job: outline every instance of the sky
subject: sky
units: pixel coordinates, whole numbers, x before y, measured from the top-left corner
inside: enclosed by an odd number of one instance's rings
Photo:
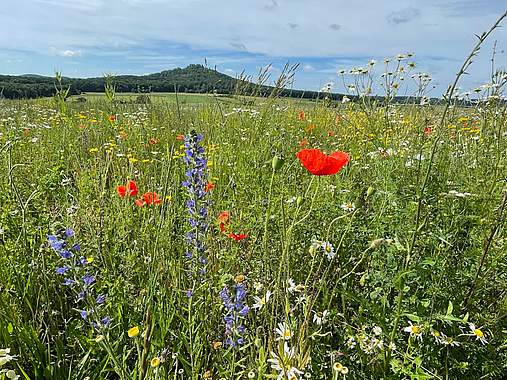
[[[147,74],[189,65],[193,63],[205,64],[233,77],[242,71],[255,77],[261,68],[270,65],[271,83],[278,75],[286,62],[300,64],[295,76],[294,88],[318,91],[325,83],[332,82],[337,93],[343,90],[337,71],[367,65],[371,58],[383,63],[384,58],[407,52],[414,54],[412,59],[417,65],[415,71],[430,73],[435,87],[429,95],[438,97],[443,93],[476,41],[475,35],[487,30],[507,8],[507,0],[357,0],[351,1],[331,0],[76,0],[1,0],[0,15],[0,74],[30,74],[53,75],[56,69],[65,76],[78,77],[101,76],[105,74]],[[491,75],[491,54],[496,40],[495,68],[507,69],[507,19],[502,27],[497,29],[483,48],[461,83],[461,90],[465,91],[487,82]],[[380,66],[375,76],[383,71]]]

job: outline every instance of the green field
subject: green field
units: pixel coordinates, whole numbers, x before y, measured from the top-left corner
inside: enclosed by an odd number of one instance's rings
[[[136,95],[118,95],[112,102],[102,95],[86,94],[87,102],[68,100],[0,101],[0,348],[1,378],[10,368],[24,379],[300,379],[399,379],[500,379],[507,375],[507,238],[505,224],[507,193],[507,139],[505,106],[493,97],[475,108],[381,105],[362,103],[335,104],[277,99],[256,99],[245,105],[245,99],[182,94],[153,94],[150,105],[120,101]],[[349,153],[349,162],[335,174],[312,175],[295,155],[308,148]],[[323,158],[324,162],[337,170],[335,159]]]
[[[218,101],[223,102],[231,102],[232,96],[224,95],[202,94],[197,94],[181,93],[177,94],[173,93],[150,93],[149,97],[152,102],[159,102],[161,101],[174,102],[178,101],[184,104],[188,103],[193,104],[205,104],[214,103]],[[102,99],[105,97],[105,93],[86,93],[79,96],[75,95],[69,98],[74,101],[76,98],[83,97],[90,101],[94,101]],[[123,101],[135,102],[137,98],[140,94],[136,93],[116,93],[118,100]]]

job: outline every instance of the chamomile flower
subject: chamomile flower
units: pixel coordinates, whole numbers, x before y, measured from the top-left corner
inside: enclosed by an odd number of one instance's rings
[[[313,321],[316,325],[320,325],[319,326],[324,324],[327,322],[327,318],[329,314],[329,312],[328,310],[324,310],[322,313],[313,311],[314,314]]]
[[[382,334],[382,329],[381,327],[376,325],[372,329],[372,333],[373,331],[374,335],[378,336]]]
[[[354,203],[352,202],[345,202],[347,203],[343,203],[341,206],[342,209],[347,212],[351,212],[355,211],[356,207]]]
[[[335,250],[333,246],[330,242],[322,242],[322,243],[321,247],[325,254],[328,260],[332,260],[335,256],[336,255]]]
[[[278,372],[277,380],[299,380],[304,373],[297,368],[291,365],[291,361],[292,357],[289,351],[287,353],[288,347],[285,343],[284,348],[283,358],[271,351],[272,358],[268,359],[268,363],[269,361],[272,369]]]
[[[290,328],[287,323],[283,322],[284,323],[278,323],[278,327],[274,330],[278,335],[278,336],[276,340],[289,340],[292,338],[293,334],[292,330]]]
[[[421,338],[422,336],[422,330],[421,326],[417,325],[413,325],[411,321],[409,321],[409,326],[406,327],[402,330],[405,332],[409,333],[411,337]]]
[[[485,337],[485,335],[483,331],[479,328],[474,325],[475,324],[469,323],[469,327],[473,336],[475,336],[477,340],[478,340],[484,345],[488,343]]]
[[[262,309],[269,301],[271,295],[272,293],[268,289],[263,297],[254,296],[254,300],[255,302],[252,306],[253,309]]]

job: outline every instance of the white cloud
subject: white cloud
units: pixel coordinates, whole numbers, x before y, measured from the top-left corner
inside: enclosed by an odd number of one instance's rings
[[[81,56],[81,51],[79,50],[75,51],[71,50],[65,50],[62,52],[62,56],[67,57],[76,57]]]
[[[70,58],[76,57],[80,57],[82,55],[82,51],[80,50],[69,50],[71,49],[60,50],[54,47],[50,47],[50,50],[51,54],[56,55],[63,57]]]

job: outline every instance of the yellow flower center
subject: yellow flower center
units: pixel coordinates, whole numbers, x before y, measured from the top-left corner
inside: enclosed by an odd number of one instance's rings
[[[476,328],[475,330],[474,328],[474,333],[477,337],[482,338],[484,337],[484,334],[480,329]]]
[[[421,330],[419,326],[415,325],[413,325],[411,329],[411,332],[414,334],[419,334]]]

